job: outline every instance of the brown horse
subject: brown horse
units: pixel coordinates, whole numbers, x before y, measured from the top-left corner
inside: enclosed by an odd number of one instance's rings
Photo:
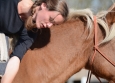
[[[28,50],[23,59],[21,62],[20,68],[13,82],[14,83],[65,83],[68,79],[70,77],[74,74],[78,72],[83,68],[85,68],[92,71],[93,74],[99,77],[107,79],[109,83],[115,83],[115,67],[111,64],[104,58],[102,56],[99,52],[97,52],[93,62],[92,67],[91,68],[91,63],[92,55],[94,52],[94,33],[93,16],[92,12],[88,9],[84,9],[86,10],[74,10],[74,12],[71,12],[69,16],[67,21],[63,24],[54,26],[49,29],[43,29],[39,30],[38,35],[38,37],[33,45],[30,50]],[[115,21],[115,12],[115,7],[113,6],[106,12],[102,12],[104,13],[97,14],[97,20],[98,24],[97,29],[98,33],[97,37],[99,42],[98,43],[99,49],[113,62],[115,62],[115,38],[113,38],[115,35],[114,28],[113,28]]]

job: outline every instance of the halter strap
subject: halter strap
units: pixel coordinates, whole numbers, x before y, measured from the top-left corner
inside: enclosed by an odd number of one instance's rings
[[[106,57],[106,55],[99,50],[98,45],[97,31],[97,19],[95,15],[94,17],[94,53],[91,60],[91,70],[89,70],[88,75],[88,77],[86,83],[90,82],[91,78],[92,72],[91,72],[94,59],[96,55],[97,50],[108,62],[110,62],[115,68],[115,63],[110,60],[110,59]],[[96,77],[100,82],[101,83],[102,83],[98,76],[95,75]]]
[[[91,73],[93,63],[96,53],[96,52],[98,48],[98,44],[97,31],[97,19],[95,15],[94,17],[94,53],[91,60],[91,70],[88,71],[88,75],[86,83],[90,82],[88,83],[90,83],[92,72]],[[97,78],[100,82],[101,83],[102,83],[98,76],[96,76]]]
[[[109,62],[115,67],[115,63],[110,60],[110,59],[106,57],[106,55],[99,50],[98,45],[97,30],[97,23],[96,16],[94,16],[94,26],[95,34],[94,32],[95,42],[94,49],[94,53],[93,57],[96,57],[95,56],[96,53],[95,52],[97,51]],[[92,63],[94,59],[94,58],[93,59],[92,57]]]

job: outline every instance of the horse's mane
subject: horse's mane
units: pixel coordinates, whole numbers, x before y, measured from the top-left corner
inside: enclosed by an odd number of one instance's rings
[[[107,21],[106,16],[109,12],[113,12],[111,11],[104,11],[97,13],[96,17],[97,15],[97,21],[104,29],[106,33],[105,37],[103,41],[100,43],[104,43],[109,41],[115,37],[115,30],[114,26],[115,28],[115,23],[113,23],[109,28]]]
[[[68,20],[69,20],[73,18],[75,19],[79,17],[79,16],[83,16],[86,17],[87,21],[87,28],[89,28],[90,32],[93,24],[92,19],[93,21],[93,12],[89,9],[75,10],[77,9],[70,9],[70,12],[68,16]]]
[[[101,25],[103,28],[105,32],[105,37],[99,44],[99,45],[109,41],[115,36],[115,29],[113,28],[115,25],[115,24],[114,22],[110,29],[109,31],[109,27],[106,20],[105,16],[107,15],[108,11],[103,11],[98,13],[97,12],[96,18],[97,16],[97,23]],[[90,32],[91,32],[93,27],[92,28],[94,19],[93,16],[94,18],[93,12],[89,9],[84,9],[80,10],[70,9],[70,12],[68,16],[68,20],[72,19],[73,17],[75,19],[80,16],[83,16],[87,18],[87,29],[88,27]]]

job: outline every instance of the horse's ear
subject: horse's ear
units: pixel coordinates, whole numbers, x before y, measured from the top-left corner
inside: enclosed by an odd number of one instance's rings
[[[109,26],[111,26],[114,22],[115,24],[115,3],[106,11],[108,12],[106,16],[107,21]]]
[[[111,6],[110,7],[108,10],[108,11],[112,11],[115,10],[115,3]]]

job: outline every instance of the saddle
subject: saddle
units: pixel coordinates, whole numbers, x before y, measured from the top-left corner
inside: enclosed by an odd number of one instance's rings
[[[7,63],[7,62],[9,59],[9,37],[7,35],[6,37],[4,33],[0,33],[0,77],[4,74]]]

